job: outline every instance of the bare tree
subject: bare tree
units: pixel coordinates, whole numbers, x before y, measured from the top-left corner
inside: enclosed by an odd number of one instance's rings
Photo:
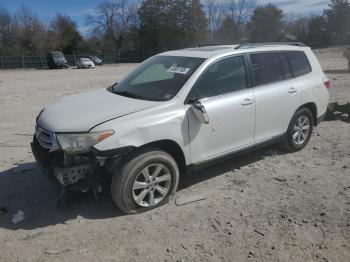
[[[16,40],[16,44],[18,49],[17,52],[21,52],[25,53],[32,54],[42,53],[46,48],[47,42],[47,31],[46,27],[34,13],[30,9],[23,5],[17,12],[14,17],[16,29],[16,35],[15,33]],[[15,51],[16,47],[13,48]]]
[[[308,33],[310,17],[302,16],[297,16],[293,14],[286,14],[284,18],[284,31],[286,36],[286,40],[293,41],[299,41],[303,42],[307,40],[306,39]]]
[[[243,28],[249,20],[254,10],[256,5],[255,0],[231,0],[229,3],[229,12],[232,19],[235,25],[234,26],[236,30],[236,40],[240,41],[242,38],[243,34]]]
[[[214,39],[214,35],[215,31],[219,28],[222,22],[224,14],[221,5],[216,2],[218,1],[212,0],[206,0],[204,3],[206,14],[207,12],[208,22],[208,32],[209,40],[211,43]]]
[[[92,31],[102,33],[114,43],[116,51],[119,51],[122,47],[126,39],[128,31],[130,27],[131,23],[136,15],[136,11],[127,0],[118,0],[116,1],[105,1],[97,5],[96,10],[96,15],[91,15],[91,14],[87,16],[87,24],[92,26]]]
[[[0,8],[0,50],[3,51],[10,46],[9,45],[9,44],[12,38],[12,19],[11,15],[6,9],[2,8]]]

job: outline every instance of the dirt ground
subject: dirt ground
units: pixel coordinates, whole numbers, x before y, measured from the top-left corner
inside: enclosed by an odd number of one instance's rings
[[[346,114],[337,113],[321,124],[314,133],[310,143],[303,151],[289,154],[272,147],[231,159],[182,178],[182,185],[174,199],[167,205],[143,214],[124,216],[114,206],[108,193],[96,200],[91,193],[79,194],[69,207],[64,209],[56,208],[56,189],[36,167],[29,147],[32,137],[36,115],[44,106],[56,101],[63,96],[109,85],[120,79],[136,65],[127,64],[114,66],[104,66],[91,70],[22,70],[0,71],[0,261],[306,261],[349,261],[350,255],[350,124],[345,120]],[[331,102],[350,103],[350,74],[346,69],[346,62],[338,48],[317,51],[320,61],[332,80]],[[20,209],[24,212],[25,220],[15,225],[10,221]],[[203,200],[181,206],[177,204],[199,199]]]

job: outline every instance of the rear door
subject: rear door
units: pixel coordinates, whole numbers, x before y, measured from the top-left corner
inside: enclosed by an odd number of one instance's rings
[[[280,135],[286,132],[290,121],[294,113],[301,104],[302,100],[302,96],[291,70],[290,65],[285,56],[282,52],[264,52],[260,53],[253,53],[249,54],[254,84],[253,90],[256,101],[256,113],[255,136],[255,143],[257,143],[265,141]]]

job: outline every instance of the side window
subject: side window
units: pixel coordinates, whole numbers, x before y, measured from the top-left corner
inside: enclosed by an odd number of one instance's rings
[[[252,64],[252,68],[256,86],[267,84],[283,80],[284,78],[281,62],[280,58],[278,53],[259,53],[250,55]]]
[[[245,63],[243,56],[236,56],[221,60],[210,66],[200,77],[191,90],[190,97],[199,99],[211,97],[229,93],[237,91],[248,88],[247,79],[247,75]]]
[[[293,78],[293,75],[288,61],[284,53],[280,53],[280,56],[283,70],[284,76],[285,79],[289,79]]]
[[[285,54],[290,64],[295,77],[298,77],[309,73],[312,71],[311,68],[310,64],[304,52],[300,51],[287,51],[289,52],[285,52]]]

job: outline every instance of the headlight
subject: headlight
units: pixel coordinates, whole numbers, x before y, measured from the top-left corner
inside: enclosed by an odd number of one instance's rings
[[[100,132],[82,133],[76,133],[56,134],[57,139],[61,148],[66,151],[71,152],[79,153],[88,152],[90,148],[91,147],[100,142],[104,140],[113,134],[115,132],[112,130],[109,130]]]

